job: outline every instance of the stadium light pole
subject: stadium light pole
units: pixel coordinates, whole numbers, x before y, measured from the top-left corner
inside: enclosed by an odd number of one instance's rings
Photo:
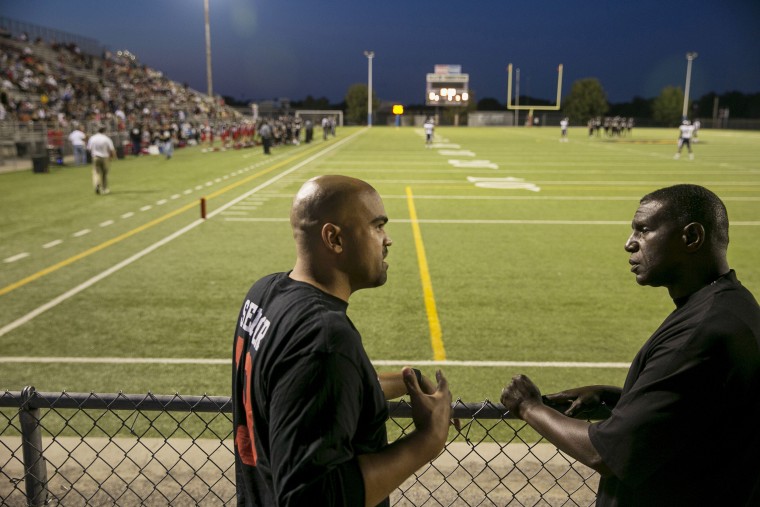
[[[209,0],[204,0],[205,35],[206,51],[206,60],[207,82],[207,92],[209,97],[213,97],[211,54],[210,35],[209,12]]]
[[[368,127],[372,127],[372,61],[374,57],[374,51],[364,51],[364,55],[367,57],[368,61],[368,108],[367,119]]]
[[[692,61],[699,55],[695,52],[690,52],[686,54],[687,63],[687,67],[685,87],[683,108],[682,115],[682,119],[687,119],[687,113],[689,98],[691,74]]]

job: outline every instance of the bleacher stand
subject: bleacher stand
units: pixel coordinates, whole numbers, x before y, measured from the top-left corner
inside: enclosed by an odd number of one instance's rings
[[[75,42],[44,41],[40,36],[33,41],[24,33],[12,34],[6,28],[0,39],[0,166],[7,158],[37,156],[45,150],[37,144],[47,145],[53,163],[57,163],[72,153],[71,144],[64,141],[75,122],[89,135],[96,131],[96,125],[106,125],[109,135],[123,152],[132,152],[129,130],[136,125],[143,131],[155,132],[170,124],[176,132],[179,146],[183,146],[186,134],[210,124],[235,122],[240,120],[241,114],[225,105],[220,98],[210,97],[164,77],[161,71],[142,65],[136,56],[128,51],[104,51],[99,55],[85,53]]]

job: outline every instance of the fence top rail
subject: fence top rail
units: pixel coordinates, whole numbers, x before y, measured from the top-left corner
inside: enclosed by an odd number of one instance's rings
[[[144,394],[102,393],[37,392],[33,387],[27,387],[19,392],[6,391],[0,394],[0,407],[14,407],[26,409],[44,408],[67,409],[133,410],[148,411],[205,412],[231,412],[231,401],[230,397],[204,395],[200,396],[187,396],[177,393],[173,395],[158,395],[151,393]]]
[[[146,394],[103,393],[38,392],[31,386],[27,386],[21,391],[5,391],[0,394],[0,408],[18,408],[27,410],[40,408],[61,409],[131,410],[150,411],[232,413],[232,401],[230,397],[205,395],[199,396],[182,395],[178,393],[172,395]],[[452,418],[463,419],[517,419],[500,403],[494,403],[486,399],[481,402],[465,402],[458,399],[452,405]],[[412,406],[407,400],[388,402],[389,415],[393,418],[412,418]],[[608,418],[611,412],[604,406],[594,411],[577,414],[576,419],[596,420]],[[568,404],[546,404],[557,410],[564,411]]]

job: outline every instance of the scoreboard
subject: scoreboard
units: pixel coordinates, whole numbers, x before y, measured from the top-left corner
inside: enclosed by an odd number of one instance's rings
[[[426,105],[443,106],[467,106],[469,99],[469,75],[461,73],[461,65],[435,65],[434,69],[434,73],[428,73],[426,77]]]

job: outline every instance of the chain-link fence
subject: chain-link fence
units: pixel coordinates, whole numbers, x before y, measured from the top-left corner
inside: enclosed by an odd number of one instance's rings
[[[231,432],[231,401],[228,397],[75,393],[42,393],[29,386],[20,392],[0,392],[0,504],[5,505],[227,505],[235,503],[234,466]],[[461,420],[462,431],[454,431],[442,454],[404,483],[391,497],[392,504],[407,506],[436,506],[513,505],[517,506],[592,505],[598,479],[594,472],[541,440],[528,426],[506,414],[503,406],[486,401],[479,403],[454,402],[454,416]],[[406,401],[390,402],[389,439],[396,439],[412,430],[411,407]]]

